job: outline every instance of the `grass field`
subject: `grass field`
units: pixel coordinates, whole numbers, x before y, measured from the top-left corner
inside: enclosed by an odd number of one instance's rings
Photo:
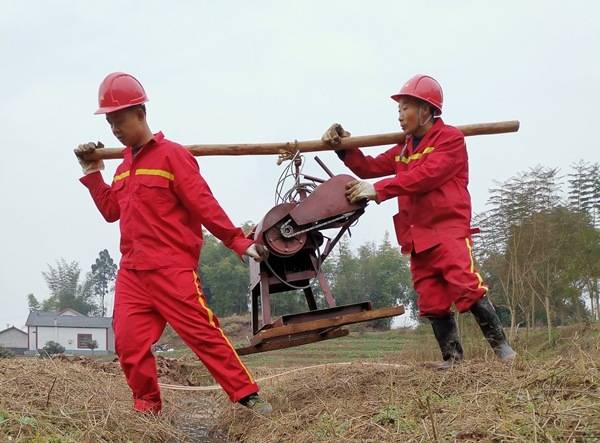
[[[322,363],[324,358],[329,362],[373,360],[379,360],[399,352],[411,339],[404,334],[394,331],[388,332],[358,334],[346,337],[288,349],[246,356],[244,360],[252,367],[292,367]]]
[[[550,344],[544,330],[519,333],[513,341],[521,356],[513,365],[496,362],[479,332],[469,321],[460,323],[468,361],[449,371],[434,371],[423,367],[423,361],[438,359],[438,350],[429,329],[375,332],[357,328],[348,337],[290,349],[248,356],[242,359],[259,381],[263,395],[273,403],[276,412],[270,418],[256,417],[237,405],[231,405],[219,389],[207,392],[187,392],[163,390],[165,401],[164,414],[158,418],[139,416],[130,411],[130,394],[116,363],[106,359],[0,359],[0,441],[47,442],[159,442],[198,441],[283,442],[487,441],[558,442],[600,441],[600,328],[582,325],[557,329]],[[212,385],[213,379],[186,349],[162,354],[159,360],[159,373],[163,382],[179,384]]]

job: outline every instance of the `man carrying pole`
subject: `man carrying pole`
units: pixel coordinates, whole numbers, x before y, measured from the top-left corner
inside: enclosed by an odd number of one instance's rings
[[[394,216],[394,225],[398,241],[404,254],[410,254],[411,275],[418,298],[417,302],[420,316],[429,318],[443,358],[439,368],[448,368],[463,359],[463,350],[459,340],[457,325],[451,309],[453,304],[460,313],[472,312],[488,342],[501,360],[512,360],[517,355],[508,343],[498,316],[486,295],[488,290],[474,264],[471,234],[471,203],[468,188],[468,158],[463,134],[456,128],[445,124],[441,119],[443,96],[441,87],[435,79],[426,75],[415,75],[391,98],[398,103],[400,125],[407,136],[404,143],[395,146],[377,157],[366,156],[358,149],[335,151],[350,169],[362,179],[390,176],[373,184],[363,179],[349,184],[346,195],[350,201],[371,200],[380,203],[394,197],[398,200],[399,213]],[[340,145],[343,138],[351,135],[340,125],[335,123],[323,135],[322,140],[333,146]]]
[[[87,187],[99,211],[108,222],[120,221],[121,240],[120,245],[122,256],[115,288],[114,325],[117,356],[133,394],[135,411],[158,414],[162,408],[155,359],[150,347],[160,338],[167,321],[204,364],[232,401],[240,403],[261,414],[270,414],[272,406],[258,396],[258,386],[220,327],[218,319],[207,305],[196,270],[202,244],[202,226],[206,228],[240,256],[248,256],[260,262],[265,256],[266,250],[245,237],[242,230],[234,226],[215,198],[199,171],[198,165],[191,153],[179,145],[166,139],[161,132],[153,134],[146,121],[146,94],[141,84],[132,75],[116,72],[107,76],[100,86],[98,114],[104,114],[116,138],[125,145],[124,160],[118,167],[111,185],[105,183],[100,172],[104,167],[102,160],[90,160],[85,157],[103,145],[88,142],[74,149],[85,175],[80,181]]]

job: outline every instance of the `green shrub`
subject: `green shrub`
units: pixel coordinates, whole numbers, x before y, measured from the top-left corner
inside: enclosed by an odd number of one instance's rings
[[[58,354],[61,354],[65,352],[65,348],[63,346],[56,342],[52,341],[48,341],[42,349],[40,353],[43,356],[50,356]]]
[[[12,351],[1,346],[0,347],[0,358],[9,358],[14,357],[14,353]]]

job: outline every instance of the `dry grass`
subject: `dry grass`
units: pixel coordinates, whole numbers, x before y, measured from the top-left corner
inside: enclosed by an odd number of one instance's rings
[[[357,361],[350,366],[336,366],[291,374],[263,385],[263,393],[273,402],[276,413],[269,419],[249,417],[248,412],[224,403],[217,424],[231,441],[254,442],[319,442],[371,442],[472,441],[559,442],[600,441],[600,330],[582,326],[557,330],[555,343],[551,346],[546,343],[544,331],[529,334],[524,331],[514,340],[521,357],[511,365],[497,362],[473,325],[468,322],[461,324],[468,361],[449,371],[437,371],[424,368],[423,361],[439,358],[437,347],[428,328],[403,333],[405,338],[397,352],[381,355],[373,361],[396,363],[398,367],[367,366]],[[386,340],[394,340],[394,332],[379,334],[379,349],[386,349]],[[287,366],[282,355],[276,363]],[[248,420],[253,420],[253,427],[247,427]],[[328,358],[336,353],[324,353]],[[360,337],[349,338],[358,341]]]
[[[358,331],[350,337],[292,349],[246,357],[245,361],[258,378],[300,367],[329,362],[352,362],[346,365],[331,366],[290,373],[261,383],[262,393],[274,404],[275,412],[271,418],[256,417],[238,405],[231,405],[221,392],[163,392],[165,400],[164,414],[159,419],[132,413],[130,392],[116,362],[103,359],[47,359],[25,358],[0,360],[0,440],[45,443],[74,442],[185,442],[184,433],[202,435],[202,441],[289,442],[504,441],[535,442],[600,441],[600,329],[581,326],[559,329],[552,345],[548,345],[545,332],[522,334],[514,340],[521,357],[512,365],[505,365],[495,361],[479,332],[467,323],[461,325],[468,361],[452,370],[441,372],[423,368],[422,361],[438,358],[436,346],[428,327],[412,331],[377,333]],[[189,353],[179,353],[177,358],[158,358],[161,382],[188,385],[205,385],[214,383],[206,371]],[[207,439],[207,427],[211,429],[222,438]],[[381,366],[382,361],[396,366]]]
[[[80,365],[58,360],[30,358],[0,360],[0,442],[11,441],[56,443],[63,442],[143,442],[166,441],[177,437],[177,432],[170,423],[170,415],[167,414],[159,419],[134,413],[131,409],[131,395],[122,376],[117,376]]]
[[[271,419],[250,418],[248,412],[232,407],[225,408],[219,419],[220,428],[226,431],[231,441],[258,442],[281,442],[350,441],[354,442],[439,441],[585,441],[600,440],[600,361],[591,359],[565,360],[560,357],[542,364],[520,361],[511,366],[492,361],[470,361],[449,371],[425,370],[419,362],[409,362],[398,368],[362,366],[359,362],[350,367],[331,367],[307,373],[295,373],[266,387],[264,394],[272,400],[276,412]],[[248,420],[254,421],[251,429],[247,427]]]

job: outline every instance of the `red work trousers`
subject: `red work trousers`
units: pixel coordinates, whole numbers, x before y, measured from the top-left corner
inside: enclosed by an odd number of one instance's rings
[[[159,340],[167,321],[199,358],[228,395],[235,402],[258,391],[257,385],[221,329],[217,318],[207,306],[198,277],[192,269],[163,269],[140,271],[120,268],[117,276],[114,312],[115,347],[120,363],[133,394],[135,410],[146,412],[160,413],[161,398],[158,384],[156,362],[150,347]]]
[[[451,308],[453,304],[460,313],[468,311],[472,305],[485,295],[488,289],[475,267],[472,251],[473,244],[471,238],[448,239],[434,247],[420,253],[412,253],[410,262],[413,284],[418,296],[417,303],[419,310],[419,315],[425,317],[442,317],[451,313]]]

